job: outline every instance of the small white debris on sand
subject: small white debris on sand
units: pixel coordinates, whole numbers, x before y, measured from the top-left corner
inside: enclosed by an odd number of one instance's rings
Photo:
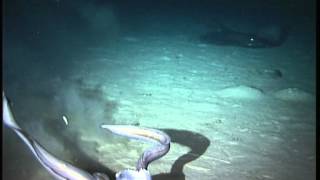
[[[63,114],[62,118],[66,125],[68,125],[68,120],[66,116],[64,115]]]

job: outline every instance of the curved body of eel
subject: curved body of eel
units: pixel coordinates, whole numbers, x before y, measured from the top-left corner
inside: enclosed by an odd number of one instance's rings
[[[120,179],[123,177],[130,179],[130,177],[139,176],[141,180],[151,180],[151,176],[147,170],[149,164],[153,161],[162,157],[169,151],[171,139],[167,134],[162,131],[154,129],[149,128],[145,128],[133,126],[123,125],[101,125],[101,128],[106,129],[117,135],[126,136],[126,137],[155,143],[156,145],[150,148],[143,152],[143,153],[139,159],[136,166],[136,170],[127,170],[116,173],[116,179]]]
[[[26,132],[20,128],[18,124],[17,124],[11,111],[11,109],[7,99],[3,92],[3,123],[17,134],[29,148],[33,154],[41,164],[44,167],[55,177],[58,179],[69,180],[109,180],[108,176],[102,173],[95,173],[91,174],[64,161],[57,158],[46,150],[34,139]],[[127,170],[121,171],[116,174],[116,180],[151,180],[151,176],[147,169],[148,164],[164,155],[169,151],[170,147],[170,138],[168,135],[161,131],[153,129],[143,128],[132,126],[110,125],[103,125],[100,127],[107,129],[116,134],[126,136],[130,138],[136,138],[142,140],[146,140],[150,142],[156,142],[159,144],[145,151],[144,152],[138,161],[136,170]]]

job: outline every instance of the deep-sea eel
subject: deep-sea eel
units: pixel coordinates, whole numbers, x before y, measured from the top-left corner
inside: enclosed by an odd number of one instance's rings
[[[44,167],[55,177],[58,179],[69,180],[109,180],[109,177],[105,174],[99,172],[91,174],[64,161],[59,159],[50,153],[38,143],[35,139],[31,137],[28,133],[21,129],[15,120],[13,115],[9,103],[3,92],[3,122],[7,127],[11,129],[19,136],[32,152],[33,154],[41,164]],[[151,142],[155,142],[159,144],[145,151],[139,159],[137,165],[136,170],[127,170],[121,171],[116,174],[116,180],[151,180],[151,176],[147,168],[149,163],[165,155],[169,151],[170,147],[170,137],[162,131],[147,128],[143,128],[132,126],[110,125],[102,125],[101,128],[107,129],[116,134],[126,136],[130,138],[136,138],[140,140],[145,140]]]
[[[163,132],[159,130],[148,128],[138,127],[134,126],[120,125],[101,125],[101,128],[107,129],[115,134],[128,137],[128,138],[132,138],[149,142],[153,142],[157,144],[158,145],[154,146],[147,150],[143,152],[143,153],[138,161],[136,166],[136,170],[147,169],[149,163],[164,156],[169,150],[170,148],[170,141],[171,141],[169,136]]]
[[[105,176],[107,179],[104,180],[109,180],[106,175],[99,173],[96,175],[92,175],[85,171],[57,158],[46,150],[34,139],[26,132],[19,127],[15,120],[13,115],[9,103],[3,92],[3,120],[4,124],[15,132],[19,136],[32,152],[33,154],[41,164],[44,167],[48,170],[50,174],[51,174],[58,179],[62,179],[64,180],[68,179],[73,180],[95,180],[97,176],[101,177]]]
[[[204,34],[200,35],[199,40],[205,43],[218,45],[225,46],[235,46],[249,48],[269,48],[279,46],[285,41],[288,33],[286,28],[279,26],[275,26],[262,28],[259,32],[253,32],[251,33],[236,31],[230,28],[219,22],[217,22],[219,28],[217,28]]]

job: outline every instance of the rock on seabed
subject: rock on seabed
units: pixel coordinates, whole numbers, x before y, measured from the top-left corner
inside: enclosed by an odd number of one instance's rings
[[[278,91],[274,93],[274,97],[282,100],[289,101],[311,101],[315,98],[314,95],[311,94],[300,89],[296,88],[286,88],[288,89],[283,89]]]
[[[252,87],[243,85],[239,85],[239,86],[230,87],[214,92],[219,96],[225,98],[245,99],[249,99],[251,100],[260,98],[264,96],[264,95],[263,91],[257,88]]]

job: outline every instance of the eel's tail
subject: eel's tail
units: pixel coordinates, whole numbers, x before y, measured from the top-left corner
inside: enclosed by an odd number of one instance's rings
[[[28,133],[21,129],[15,120],[9,104],[7,99],[3,92],[3,123],[12,130],[19,136],[32,152],[33,154],[42,165],[44,167],[54,176],[58,179],[79,180],[94,180],[96,176],[93,176],[85,171],[57,158],[44,149],[36,140],[31,137]]]

